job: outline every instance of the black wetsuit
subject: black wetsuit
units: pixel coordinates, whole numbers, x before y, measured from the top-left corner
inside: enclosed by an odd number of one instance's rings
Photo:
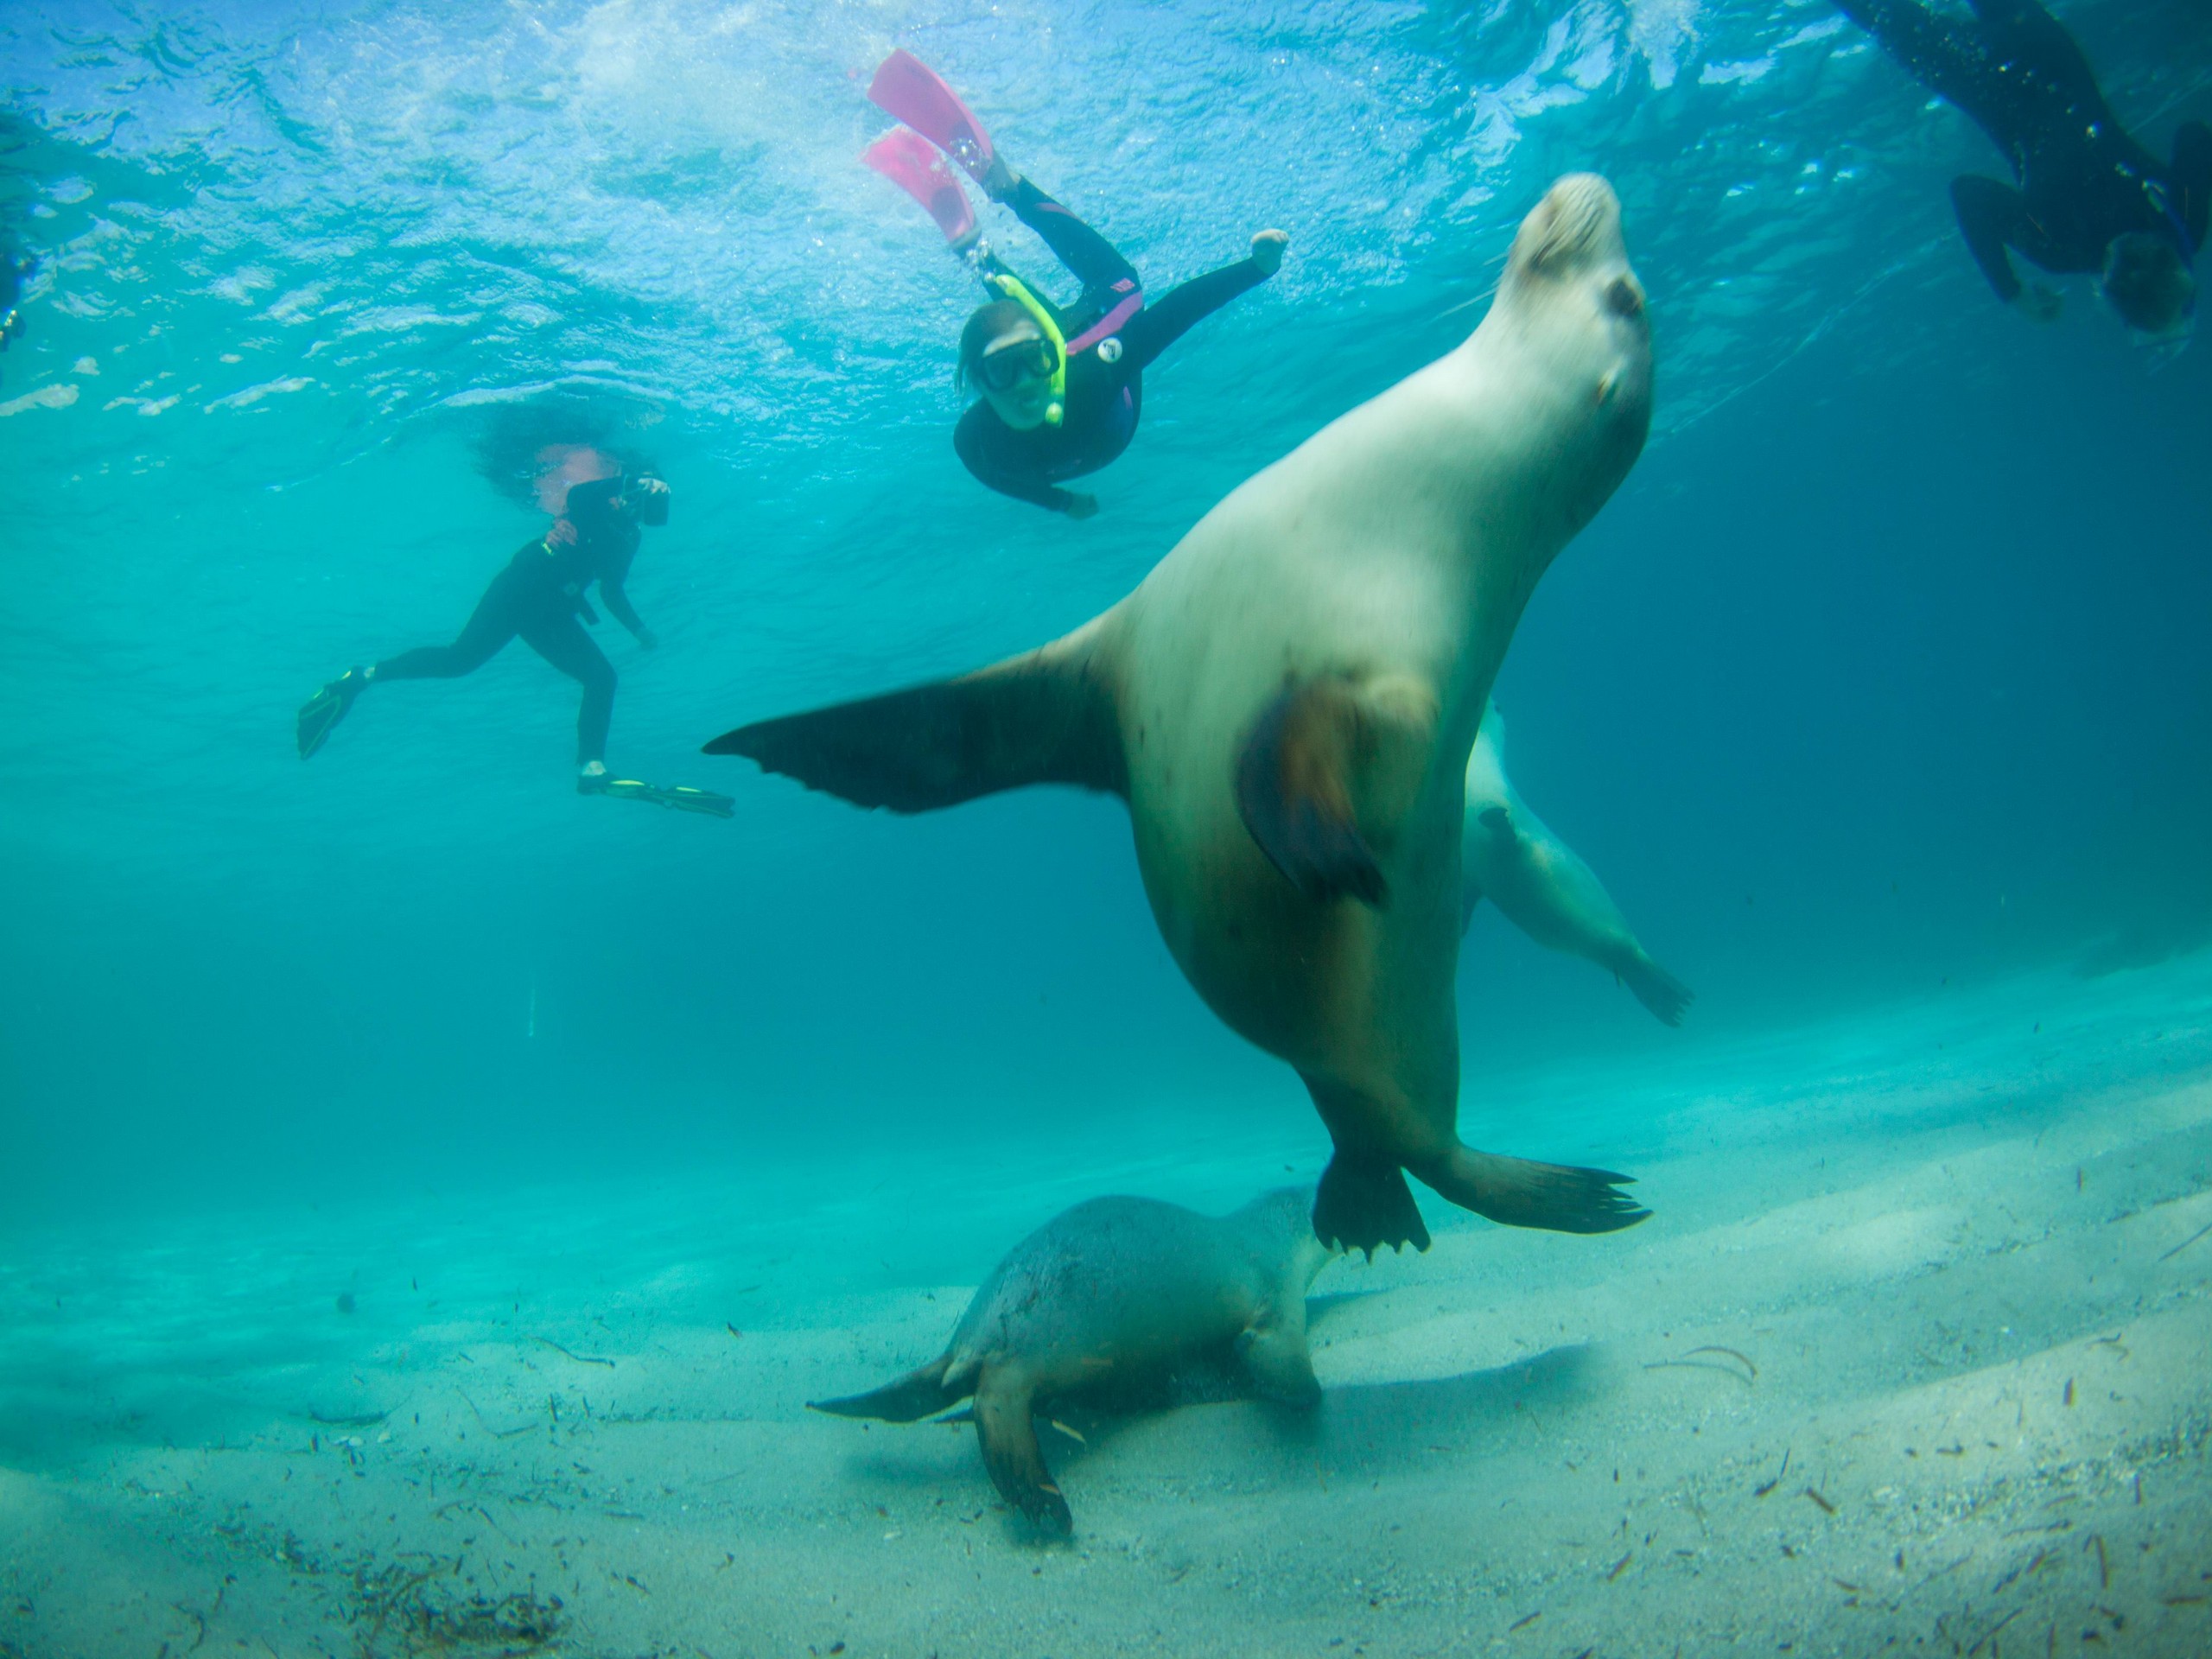
[[[598,620],[584,594],[594,581],[605,606],[632,633],[644,637],[645,627],[623,588],[640,537],[637,526],[609,512],[587,513],[578,508],[579,485],[569,498],[576,540],[563,547],[541,539],[522,549],[487,589],[460,634],[449,645],[417,648],[375,665],[376,680],[463,677],[477,670],[518,635],[552,666],[581,683],[583,690],[578,720],[578,764],[603,761],[618,675],[582,624]]]
[[[2020,188],[1979,175],[1961,176],[1951,187],[1957,215],[1969,248],[1999,297],[2011,303],[2023,292],[2007,247],[2054,274],[2097,271],[2116,237],[2145,232],[2172,241],[2188,264],[2202,244],[2212,200],[2212,129],[2190,122],[2179,129],[2171,166],[2133,139],[2113,116],[2078,44],[2035,0],[1968,0],[1975,22],[1938,16],[1908,0],[1835,0],[1839,9],[1873,35],[1923,84],[1967,114],[2005,151]]]
[[[35,259],[17,255],[12,249],[0,249],[0,352],[5,351],[10,340],[24,332],[19,307],[24,279],[37,268]]]
[[[1097,340],[1069,353],[1061,423],[1020,431],[1006,424],[985,401],[968,409],[956,429],[954,447],[970,473],[994,490],[1058,511],[1066,512],[1076,499],[1058,484],[1097,471],[1122,454],[1136,430],[1141,405],[1141,372],[1195,323],[1268,278],[1249,257],[1182,284],[1116,323],[1109,338],[1119,340],[1120,356],[1110,363],[1101,357]],[[1135,268],[1099,234],[1023,178],[1004,200],[1083,284],[1082,296],[1065,310],[1025,283],[1047,309],[1070,346],[1117,308],[1141,296],[1141,280]],[[979,263],[988,273],[1014,275],[988,253]]]

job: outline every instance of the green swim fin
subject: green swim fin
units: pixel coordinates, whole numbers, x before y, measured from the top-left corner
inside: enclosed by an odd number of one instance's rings
[[[363,671],[357,667],[321,688],[300,709],[296,721],[297,751],[303,760],[312,757],[324,745],[331,731],[343,719],[367,682]]]
[[[636,800],[657,805],[728,819],[734,816],[734,802],[731,797],[683,785],[658,785],[635,779],[608,775],[601,778],[579,779],[579,792]]]

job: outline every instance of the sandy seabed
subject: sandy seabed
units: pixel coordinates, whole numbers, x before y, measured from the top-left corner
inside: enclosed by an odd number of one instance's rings
[[[1537,1659],[1709,1654],[2208,1655],[2212,1635],[2212,958],[2084,980],[2056,973],[1756,1043],[1688,1047],[1663,1066],[1582,1071],[1466,1127],[1483,1145],[1634,1169],[1655,1218],[1599,1240],[1513,1231],[1442,1214],[1430,1255],[1331,1265],[1311,1302],[1324,1406],[1311,1417],[1237,1402],[1048,1429],[1046,1451],[1077,1515],[1071,1541],[1040,1541],[994,1498],[964,1425],[863,1425],[807,1413],[806,1399],[870,1387],[938,1351],[974,1281],[1027,1227],[1094,1192],[1143,1191],[1219,1209],[1317,1166],[1319,1136],[1294,1092],[1251,1126],[1133,1110],[1129,1134],[979,1160],[944,1130],[878,1154],[880,1168],[777,1166],[616,1194],[547,1192],[147,1224],[137,1235],[18,1231],[0,1270],[0,1659],[183,1655],[982,1656],[1508,1654]]]

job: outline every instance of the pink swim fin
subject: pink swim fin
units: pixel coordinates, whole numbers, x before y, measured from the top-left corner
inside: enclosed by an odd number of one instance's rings
[[[885,136],[862,155],[866,164],[904,189],[926,209],[943,232],[948,242],[957,246],[974,232],[976,222],[966,194],[942,156],[922,137],[911,130],[897,130]]]
[[[873,103],[937,145],[979,183],[983,183],[994,157],[993,146],[985,129],[963,100],[932,71],[904,48],[895,49],[877,68],[868,94]]]

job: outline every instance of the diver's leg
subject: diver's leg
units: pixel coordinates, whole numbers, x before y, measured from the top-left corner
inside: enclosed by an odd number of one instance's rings
[[[375,664],[365,676],[369,680],[461,677],[475,671],[506,645],[518,632],[520,592],[510,575],[504,574],[486,590],[463,630],[449,645],[420,647]]]
[[[1197,322],[1265,281],[1272,275],[1255,258],[1249,257],[1180,284],[1132,317],[1120,331],[1128,367],[1137,370],[1148,365]]]
[[[303,760],[318,753],[366,686],[382,678],[407,679],[463,677],[483,664],[514,636],[523,594],[511,570],[494,581],[452,645],[419,648],[367,667],[353,669],[318,690],[300,710],[296,721],[297,749]]]
[[[2066,92],[2076,102],[2089,102],[2096,111],[2104,108],[2104,96],[2093,70],[2078,43],[2057,20],[2033,0],[1967,0],[1980,23],[1988,54],[2021,69],[2031,69]]]
[[[617,682],[616,671],[572,613],[549,612],[526,620],[520,631],[525,642],[550,664],[582,684],[582,691],[578,720],[578,765],[582,768],[603,761]]]
[[[2004,89],[1979,39],[1964,24],[1942,18],[1910,0],[1835,0],[1837,9],[1875,38],[1898,62],[1931,91],[1960,107],[2002,146],[2011,142],[2000,127],[2005,115]]]
[[[1038,233],[1089,294],[1122,296],[1136,291],[1141,283],[1135,267],[1104,238],[1026,178],[1015,177],[1001,199],[1027,226]]]

